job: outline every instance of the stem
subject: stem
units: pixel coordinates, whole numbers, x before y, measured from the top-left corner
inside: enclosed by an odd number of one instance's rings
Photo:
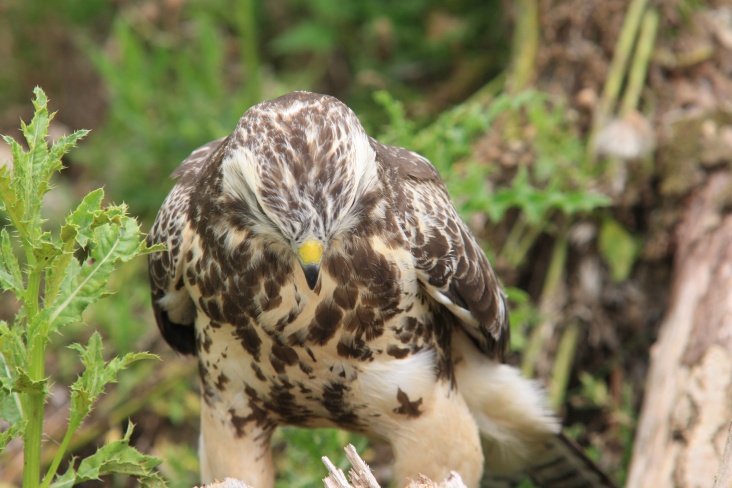
[[[546,224],[542,222],[529,227],[527,231],[523,235],[519,241],[512,255],[513,260],[512,267],[516,267],[520,264],[539,236],[543,231]]]
[[[627,115],[638,106],[640,95],[644,85],[649,62],[655,41],[659,18],[658,13],[654,10],[648,10],[643,17],[640,36],[637,44],[636,51],[630,71],[624,95],[621,103],[620,114],[621,117]]]
[[[571,370],[575,355],[579,334],[579,325],[573,321],[568,325],[561,338],[557,351],[554,364],[552,370],[549,393],[550,405],[553,411],[558,411],[564,402],[565,394]]]
[[[27,288],[25,294],[25,308],[27,316],[28,324],[31,325],[38,314],[41,271],[37,269],[33,268],[29,274]],[[35,335],[33,334],[29,335],[29,339]]]
[[[513,41],[513,55],[512,66],[508,86],[510,93],[516,94],[526,87],[531,81],[534,75],[534,70],[539,42],[539,8],[536,0],[517,0],[515,4],[515,11],[517,16]]]
[[[45,390],[28,392],[23,394],[24,417],[28,420],[24,437],[24,455],[23,488],[36,488],[39,484],[40,478],[41,444],[42,440],[45,396]],[[32,381],[43,381],[45,373],[44,368],[46,339],[42,334],[36,334],[33,338],[29,351],[30,363],[28,372]]]
[[[38,486],[40,479],[41,445],[42,441],[45,397],[45,389],[38,391],[33,390],[22,394],[24,411],[24,415],[28,421],[24,438],[24,457],[23,488],[34,488]],[[41,270],[34,266],[29,273],[25,299],[26,320],[28,325],[27,334],[29,353],[28,375],[33,382],[42,382],[45,377],[45,358],[46,336],[35,323],[38,315],[38,310]],[[25,250],[32,256],[32,251]]]
[[[171,366],[163,370],[161,374],[152,378],[151,382],[154,386],[151,390],[132,397],[120,398],[119,391],[115,390],[104,398],[97,410],[96,419],[103,419],[89,425],[85,424],[78,429],[66,449],[73,452],[88,444],[98,438],[111,425],[119,424],[150,404],[154,400],[164,395],[191,376],[196,370],[197,366],[193,364],[182,367],[179,365]],[[54,450],[54,445],[49,445],[44,457],[44,465],[52,461],[51,457],[55,458],[59,453],[47,452]]]
[[[515,261],[513,257],[514,253],[527,225],[525,215],[522,211],[518,216],[507,237],[501,250],[500,257],[512,266],[514,265]]]
[[[618,98],[626,68],[636,37],[642,14],[645,9],[648,0],[632,0],[624,20],[622,30],[617,42],[614,54],[600,100],[596,108],[588,141],[586,159],[587,165],[592,165],[595,160],[595,145],[598,132],[606,123]]]
[[[563,280],[568,247],[566,223],[564,224],[553,247],[551,259],[540,298],[540,311],[548,316],[532,333],[521,364],[521,370],[524,376],[533,378],[541,352],[545,350],[545,344],[551,334],[552,326],[555,319],[557,306],[555,304],[560,286]]]
[[[57,450],[53,460],[47,471],[40,488],[48,488],[50,485],[67,450],[73,436],[73,435],[80,425],[80,420],[71,419],[65,435],[60,445]]]

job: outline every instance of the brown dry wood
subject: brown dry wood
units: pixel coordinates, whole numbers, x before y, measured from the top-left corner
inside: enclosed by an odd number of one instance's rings
[[[711,487],[723,456],[728,424],[732,418],[732,215],[724,211],[730,196],[730,176],[722,171],[710,176],[706,184],[686,201],[681,224],[678,228],[671,301],[659,333],[659,337],[651,352],[651,365],[646,386],[646,393],[637,431],[627,488],[660,487]]]

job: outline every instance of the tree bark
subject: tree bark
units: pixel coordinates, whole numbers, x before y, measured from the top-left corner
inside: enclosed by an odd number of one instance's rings
[[[711,175],[705,185],[689,198],[678,229],[671,302],[657,341],[651,352],[651,362],[627,485],[628,488],[658,487],[712,487],[723,455],[729,422],[732,418],[732,215],[727,213],[732,193],[732,181],[727,173],[719,172]]]

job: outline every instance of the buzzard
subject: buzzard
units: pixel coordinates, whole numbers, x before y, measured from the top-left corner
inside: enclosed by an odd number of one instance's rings
[[[469,487],[478,487],[485,466],[492,479],[508,479],[525,469],[544,486],[605,486],[606,479],[561,434],[539,388],[501,360],[510,335],[506,299],[489,262],[451,202],[441,177],[431,163],[414,152],[381,144],[367,135],[353,111],[333,97],[305,92],[295,92],[249,108],[231,135],[196,149],[172,175],[179,180],[163,204],[148,238],[150,244],[163,243],[168,251],[149,256],[153,308],[162,336],[175,350],[198,358],[202,400],[200,449],[201,473],[204,482],[226,477],[236,477],[256,488],[275,486],[269,439],[275,426],[336,427],[387,440],[394,450],[394,476],[399,484],[422,473],[437,481],[457,470]]]

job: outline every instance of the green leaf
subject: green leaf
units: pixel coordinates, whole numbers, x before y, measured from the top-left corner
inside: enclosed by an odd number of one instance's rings
[[[79,344],[73,344],[69,347],[79,352],[80,357],[85,369],[81,376],[74,382],[71,388],[71,414],[72,422],[81,422],[91,410],[95,401],[104,391],[107,384],[116,382],[119,372],[133,362],[144,359],[159,359],[156,355],[148,353],[130,353],[121,358],[116,357],[106,364],[102,354],[102,343],[101,336],[95,331],[86,347]]]
[[[7,230],[4,227],[0,233],[0,287],[4,290],[13,292],[17,296],[24,294],[24,286],[22,274],[18,261],[14,253]]]
[[[164,487],[166,482],[154,471],[155,467],[161,464],[162,460],[141,453],[129,444],[130,439],[134,425],[130,422],[124,438],[110,443],[98,449],[96,453],[82,461],[76,471],[76,483],[93,480],[99,480],[102,475],[117,473],[137,478],[141,486],[153,488]],[[53,487],[57,486],[54,482]]]
[[[37,86],[34,90],[36,97],[33,103],[35,110],[34,116],[30,124],[21,123],[21,128],[29,149],[22,158],[14,158],[14,184],[18,185],[18,196],[23,202],[25,209],[23,219],[29,222],[30,238],[35,239],[41,230],[40,225],[42,221],[40,220],[41,197],[48,187],[48,180],[42,181],[43,176],[47,173],[47,167],[60,163],[49,159],[46,138],[48,131],[48,127],[53,116],[48,114],[46,94]]]
[[[90,255],[82,265],[75,259],[71,260],[67,269],[67,274],[53,303],[44,312],[44,319],[51,331],[67,325],[81,321],[83,311],[92,303],[106,295],[106,285],[109,277],[118,262],[126,262],[147,249],[141,241],[141,235],[137,221],[124,215],[124,207],[111,207],[104,211],[99,217],[109,218],[110,222],[95,228],[89,242]]]
[[[6,421],[12,426],[21,422],[23,418],[22,407],[19,396],[13,389],[14,381],[11,374],[12,369],[12,365],[7,362],[4,354],[0,354],[0,418]]]
[[[63,254],[63,250],[51,237],[50,233],[46,232],[38,238],[34,244],[33,254],[36,264],[39,268],[48,268],[56,257]]]
[[[3,360],[10,372],[15,370],[16,365],[21,364],[27,359],[26,348],[23,336],[17,327],[10,328],[8,324],[4,321],[0,321],[0,352],[3,356]],[[17,314],[16,321],[20,318]]]
[[[20,437],[25,429],[26,421],[22,421],[12,425],[6,430],[0,433],[0,452],[2,452],[9,442],[16,438],[16,437]]]
[[[85,196],[81,203],[77,207],[66,219],[65,223],[61,230],[61,241],[67,242],[73,239],[77,241],[80,246],[85,247],[92,236],[92,231],[96,224],[107,223],[107,220],[101,222],[101,218],[102,213],[101,206],[104,196],[104,192],[101,188],[91,192]]]
[[[61,170],[63,166],[60,159],[72,148],[76,146],[77,142],[86,136],[90,132],[87,130],[78,130],[70,134],[61,136],[51,147],[48,153],[49,164],[44,167],[44,171],[41,177],[41,181],[49,182],[54,172]],[[47,190],[40,193],[40,188],[38,195],[40,199]]]
[[[29,148],[27,152],[12,138],[4,136],[5,141],[10,144],[13,157],[13,170],[3,169],[0,173],[0,191],[2,195],[3,207],[9,214],[13,224],[19,227],[18,231],[32,243],[36,243],[42,231],[41,207],[44,195],[51,188],[50,181],[53,173],[63,168],[61,157],[89,131],[77,131],[61,138],[49,148],[46,140],[50,123],[54,115],[48,112],[46,94],[37,86],[34,91],[36,97],[33,103],[36,110],[30,124],[21,123],[21,129]]]
[[[25,211],[24,206],[24,202],[19,194],[18,185],[13,177],[13,172],[8,165],[3,165],[0,169],[0,209],[7,212],[12,222],[17,223],[21,221]],[[13,158],[13,167],[24,164],[22,160],[27,158],[20,144],[14,139],[8,136],[3,136],[3,138],[10,147]]]
[[[607,196],[602,194],[581,190],[564,192],[558,190],[553,194],[554,200],[553,205],[567,215],[573,215],[577,213],[590,211],[594,209],[609,206],[613,201]]]
[[[72,252],[76,244],[82,247],[86,247],[93,236],[93,230],[97,227],[110,222],[110,213],[116,214],[116,209],[113,213],[100,209],[105,194],[101,188],[88,193],[74,211],[70,213],[61,229],[60,238],[62,244],[60,250],[65,254],[61,258],[55,261],[53,266],[46,269],[46,299],[51,302],[55,300],[58,294],[62,281],[67,274],[67,270],[73,259]]]
[[[66,472],[62,475],[57,475],[53,482],[51,483],[50,488],[70,488],[74,486],[77,482],[77,476],[73,464],[70,464]]]
[[[599,250],[601,255],[610,268],[612,279],[616,282],[622,281],[628,278],[640,248],[631,234],[626,231],[619,223],[612,219],[608,218],[602,224],[599,234]]]
[[[29,394],[38,393],[43,393],[44,397],[48,392],[48,379],[37,380],[33,380],[24,369],[17,367],[15,375],[11,376],[11,380],[6,384],[4,378],[0,378],[0,380],[3,384],[2,389],[8,389],[13,392]]]

